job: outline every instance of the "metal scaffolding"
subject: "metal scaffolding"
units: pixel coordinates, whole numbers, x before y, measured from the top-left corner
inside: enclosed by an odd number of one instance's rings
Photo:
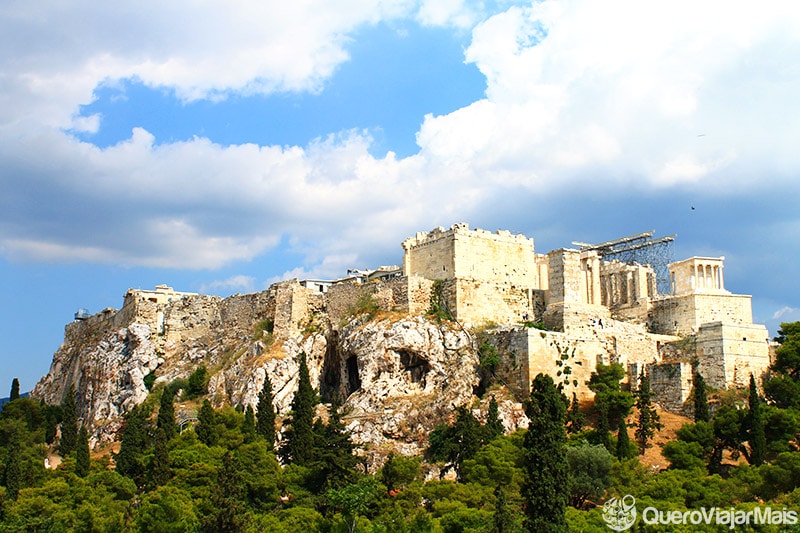
[[[580,246],[580,251],[596,251],[604,261],[611,261],[615,260],[630,264],[636,263],[644,265],[649,265],[655,270],[657,290],[659,294],[667,294],[671,293],[670,278],[668,265],[672,262],[672,245],[677,235],[675,234],[663,237],[653,238],[654,230],[645,232],[597,244],[591,244],[573,241],[572,245]]]

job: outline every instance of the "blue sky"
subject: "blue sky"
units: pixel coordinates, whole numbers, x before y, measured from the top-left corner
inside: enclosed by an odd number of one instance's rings
[[[542,253],[577,241],[598,242],[655,228],[658,236],[676,233],[675,260],[695,255],[726,256],[726,288],[753,296],[754,318],[774,331],[781,321],[800,320],[800,213],[800,149],[800,67],[800,8],[786,2],[656,2],[567,0],[536,2],[437,0],[251,2],[202,4],[123,2],[100,6],[89,1],[29,3],[11,0],[0,6],[0,319],[0,388],[18,376],[26,391],[45,373],[76,308],[120,307],[126,289],[166,283],[180,290],[223,295],[260,290],[277,280],[294,277],[336,278],[349,269],[401,263],[401,240],[415,232],[465,221],[476,227],[527,233]]]

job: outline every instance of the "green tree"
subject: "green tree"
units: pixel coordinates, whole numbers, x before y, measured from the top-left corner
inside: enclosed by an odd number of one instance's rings
[[[256,435],[256,427],[255,414],[252,405],[246,405],[241,431],[245,442],[252,442]]]
[[[597,365],[595,372],[591,374],[588,386],[595,394],[595,408],[597,415],[596,440],[605,445],[611,451],[610,429],[614,427],[619,427],[619,419],[628,415],[634,403],[634,399],[630,392],[621,389],[620,383],[626,372],[620,363],[614,363],[610,365]]]
[[[407,457],[400,455],[396,455],[392,451],[388,457],[380,472],[380,478],[389,493],[403,488],[413,482],[420,474],[420,458],[416,457]]]
[[[271,381],[268,374],[266,373],[264,383],[258,397],[256,427],[256,433],[261,436],[266,440],[269,447],[273,449],[275,442],[275,424],[276,414],[275,414],[273,394]]]
[[[172,476],[170,465],[169,453],[166,434],[163,428],[158,428],[155,435],[153,456],[149,465],[148,472],[149,483],[151,487],[156,488],[166,484]]]
[[[201,365],[189,375],[186,391],[187,399],[193,399],[206,394],[208,389],[208,378],[206,366]]]
[[[17,400],[20,396],[20,386],[18,378],[13,378],[11,388],[9,401]]]
[[[167,441],[171,440],[177,432],[175,417],[174,402],[175,391],[169,387],[165,387],[162,392],[160,400],[160,404],[157,419],[157,429],[163,430]]]
[[[216,418],[214,410],[209,400],[205,399],[202,403],[201,408],[198,414],[198,422],[195,428],[195,432],[200,441],[208,446],[212,446],[217,443],[219,436],[216,425]]]
[[[565,423],[566,400],[548,375],[540,374],[533,380],[530,399],[526,404],[526,413],[530,421],[524,441],[524,462],[525,480],[521,489],[521,493],[525,501],[526,525],[530,531],[557,532],[567,531],[565,509],[568,502],[569,492],[569,473],[565,446],[566,440]]]
[[[610,483],[610,474],[614,456],[601,444],[593,445],[583,441],[580,445],[567,447],[567,457],[570,473],[570,489],[569,504],[577,509],[581,509],[589,499],[598,499],[602,497]]]
[[[567,431],[569,434],[573,434],[581,432],[586,422],[586,418],[584,414],[580,409],[580,405],[576,393],[572,392],[572,399],[569,410],[567,413]]]
[[[75,474],[81,477],[86,477],[89,472],[90,466],[90,453],[88,433],[86,426],[82,425],[77,435],[76,454]]]
[[[145,470],[143,460],[143,455],[148,445],[149,438],[145,412],[141,406],[134,406],[126,415],[121,431],[120,444],[120,451],[115,455],[116,471],[122,475],[131,479],[140,487],[144,486]]]
[[[748,418],[750,451],[748,459],[749,463],[756,466],[760,465],[766,460],[767,444],[761,406],[761,401],[758,394],[754,376],[751,373],[749,387],[749,414]]]
[[[197,531],[201,525],[197,515],[196,510],[190,494],[172,485],[165,485],[144,495],[136,515],[136,521],[137,531],[144,533],[180,533]]]
[[[306,353],[299,353],[298,388],[292,401],[288,427],[285,433],[285,443],[281,450],[282,456],[286,462],[291,462],[301,466],[310,463],[314,456],[314,434],[313,429],[314,409],[318,402],[316,394],[311,385],[309,373],[306,361]]]
[[[222,458],[222,465],[216,476],[216,483],[212,492],[211,499],[213,510],[213,523],[209,529],[216,532],[224,533],[242,531],[244,524],[246,507],[244,503],[245,495],[244,485],[237,459],[228,450]]]
[[[500,484],[495,489],[494,493],[495,499],[494,524],[493,533],[506,533],[511,531],[514,524],[513,517],[508,507],[506,494]]]
[[[6,492],[9,498],[16,499],[20,489],[25,486],[25,482],[22,461],[22,445],[17,437],[8,444],[6,451],[6,463],[3,470],[3,484],[6,488]]]
[[[650,386],[649,376],[642,370],[639,381],[639,386],[635,394],[635,405],[638,411],[637,424],[635,432],[635,438],[638,446],[640,454],[644,454],[649,442],[655,435],[655,433],[663,427],[660,421],[660,417],[652,404],[652,396]]]
[[[617,459],[621,461],[630,457],[631,455],[631,444],[628,432],[628,427],[624,417],[619,417],[619,425],[617,434],[616,453]]]
[[[800,321],[789,323],[781,323],[778,335],[775,340],[781,344],[775,351],[775,359],[770,368],[770,378],[763,384],[765,395],[771,403],[778,407],[800,409]]]
[[[695,422],[706,422],[710,421],[710,417],[708,404],[706,384],[704,378],[699,372],[695,372],[693,378],[694,392],[693,396],[694,414],[694,418]]]
[[[62,456],[66,456],[74,450],[77,443],[78,425],[78,418],[76,400],[76,394],[74,384],[71,384],[61,403],[62,416],[61,435],[59,443],[59,450]]]
[[[486,440],[489,441],[498,436],[504,434],[505,429],[503,424],[499,417],[499,407],[494,395],[492,395],[488,406],[487,419],[485,426],[486,434]]]
[[[316,484],[319,489],[338,488],[349,484],[356,479],[356,465],[360,462],[358,457],[354,454],[356,448],[350,437],[350,433],[341,421],[339,410],[338,400],[334,398],[329,417],[328,423],[323,425],[321,421],[317,421],[314,426],[315,441],[313,455],[313,459],[309,464],[315,472]]]
[[[465,406],[457,407],[456,420],[452,426],[440,425],[429,435],[429,446],[426,453],[432,460],[444,462],[445,466],[441,472],[442,477],[451,469],[455,470],[458,480],[462,479],[461,467],[464,461],[472,458],[475,454],[486,442],[486,433],[481,425],[475,418],[470,409]]]

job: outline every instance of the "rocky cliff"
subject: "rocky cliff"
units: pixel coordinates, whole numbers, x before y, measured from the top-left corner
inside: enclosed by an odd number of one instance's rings
[[[420,316],[387,312],[376,315],[353,313],[333,324],[323,309],[304,322],[280,327],[281,294],[273,289],[260,293],[222,298],[191,295],[163,305],[128,297],[121,311],[110,310],[66,326],[64,342],[55,355],[49,372],[31,393],[49,403],[59,403],[72,383],[76,387],[80,417],[92,428],[96,442],[113,441],[125,412],[148,398],[147,375],[154,375],[153,389],[176,378],[185,378],[203,364],[210,374],[208,396],[214,405],[255,405],[267,374],[272,382],[278,419],[287,416],[297,383],[299,353],[306,353],[312,382],[324,398],[344,397],[344,419],[357,442],[376,452],[394,450],[415,454],[425,446],[427,434],[453,413],[455,407],[474,400],[473,391],[478,384],[478,355],[474,337],[456,322],[435,323]],[[519,405],[507,401],[502,407],[509,428],[521,423]],[[175,410],[190,415],[197,403],[183,402]]]

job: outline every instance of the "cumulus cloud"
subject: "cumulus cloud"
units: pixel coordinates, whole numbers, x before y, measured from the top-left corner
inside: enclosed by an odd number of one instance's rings
[[[83,1],[45,7],[13,1],[4,5],[0,30],[0,251],[21,260],[82,261],[191,268],[213,268],[268,253],[284,240],[305,259],[303,267],[283,277],[331,277],[374,256],[378,248],[400,256],[399,240],[417,231],[468,219],[507,227],[511,216],[519,216],[519,231],[575,205],[575,192],[581,192],[585,208],[571,218],[584,229],[609,209],[594,211],[598,197],[609,203],[609,195],[690,193],[703,198],[751,195],[769,186],[784,188],[783,197],[800,194],[796,180],[800,156],[793,143],[800,135],[800,121],[791,120],[800,86],[795,60],[800,54],[800,9],[784,2],[723,2],[547,1],[505,8],[490,16],[470,2],[350,1],[346,4],[307,0],[288,4],[253,2],[199,6],[183,2],[100,6]],[[75,138],[72,133],[98,131],[103,117],[79,115],[79,106],[91,102],[96,88],[127,78],[170,90],[186,101],[280,91],[322,91],[330,74],[347,59],[347,43],[363,25],[396,18],[416,19],[420,23],[471,28],[472,38],[464,57],[486,76],[486,97],[448,114],[420,117],[419,152],[407,158],[370,155],[371,137],[363,130],[336,132],[301,146],[220,145],[200,136],[183,142],[160,142],[147,130],[137,127],[126,141],[103,149]]]

